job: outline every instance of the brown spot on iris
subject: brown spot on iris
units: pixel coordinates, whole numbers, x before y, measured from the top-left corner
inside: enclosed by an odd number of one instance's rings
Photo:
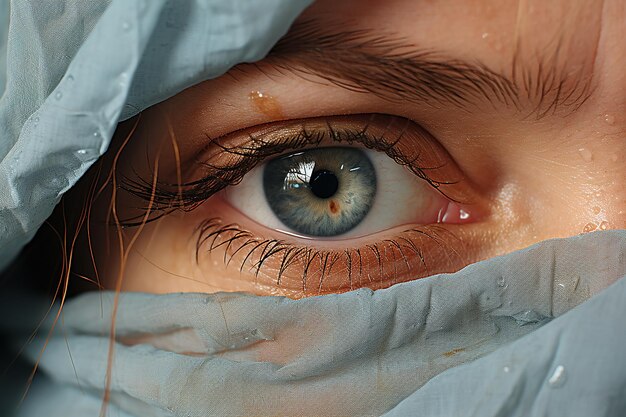
[[[331,212],[331,213],[336,214],[339,210],[339,204],[333,200],[331,200],[329,204],[329,208]]]
[[[273,120],[277,120],[284,119],[281,106],[275,98],[268,94],[264,93],[260,91],[254,91],[248,94],[248,98],[251,100],[252,104],[256,111],[268,117]]]

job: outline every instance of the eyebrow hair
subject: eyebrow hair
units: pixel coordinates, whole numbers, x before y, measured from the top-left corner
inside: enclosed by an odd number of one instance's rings
[[[566,115],[575,111],[592,95],[591,77],[575,76],[561,68],[555,58],[539,59],[532,68],[519,59],[515,53],[509,76],[499,74],[478,61],[472,62],[446,57],[443,53],[429,49],[421,49],[402,38],[367,29],[349,30],[335,29],[336,25],[309,20],[295,23],[290,30],[272,49],[265,60],[254,64],[264,71],[266,63],[280,72],[286,70],[305,78],[312,75],[352,91],[372,94],[395,103],[424,103],[436,107],[452,105],[464,110],[470,110],[471,105],[487,102],[495,107],[499,104],[510,107],[523,114],[525,118],[535,117],[539,119],[547,115],[561,113]]]

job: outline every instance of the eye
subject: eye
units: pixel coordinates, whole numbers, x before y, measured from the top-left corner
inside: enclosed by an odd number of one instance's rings
[[[482,257],[484,231],[480,227],[488,206],[447,152],[429,132],[407,119],[382,114],[363,114],[284,121],[238,130],[211,141],[198,155],[180,183],[173,177],[158,181],[154,189],[149,181],[124,182],[122,189],[152,205],[153,218],[158,219],[174,211],[181,211],[182,215],[173,217],[178,229],[194,233],[195,261],[202,274],[222,276],[234,274],[257,293],[286,295],[297,297],[346,291],[360,287],[383,288],[396,283],[445,272],[453,272]],[[137,214],[129,217],[128,226],[140,218]]]
[[[250,219],[267,228],[306,238],[343,239],[369,235],[402,225],[435,223],[442,220],[450,202],[423,180],[381,152],[353,147],[326,147],[299,151],[277,157],[251,171],[240,184],[229,188],[226,192],[226,200],[235,208]],[[448,214],[446,221],[454,222],[453,215]],[[464,215],[459,212],[456,221]]]

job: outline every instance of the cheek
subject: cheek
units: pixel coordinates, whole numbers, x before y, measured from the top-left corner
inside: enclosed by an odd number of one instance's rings
[[[615,152],[624,148],[624,144],[609,144],[591,136],[582,140],[562,146],[537,151],[529,150],[518,154],[516,160],[506,159],[511,175],[518,178],[519,200],[524,201],[523,206],[518,212],[527,213],[535,229],[532,233],[540,240],[550,237],[564,237],[594,231],[620,228],[624,226],[624,208],[626,204],[626,192],[623,186],[623,179],[626,174],[623,166],[614,161]]]
[[[269,292],[253,281],[241,279],[241,273],[237,268],[227,267],[223,260],[209,256],[201,248],[197,262],[196,255],[198,217],[189,213],[174,213],[163,218],[147,224],[135,241],[126,261],[121,287],[121,291],[131,291],[157,293],[188,292],[197,292],[210,293],[222,291],[240,291],[270,295],[290,295],[282,290],[275,290]],[[107,248],[101,247],[97,252],[102,261],[103,280],[106,288],[115,290],[119,277],[120,255],[115,239]],[[133,235],[138,229],[133,228],[123,231],[126,244],[133,239]],[[106,241],[103,229],[96,234],[101,242]],[[111,237],[115,238],[115,230],[111,229]]]

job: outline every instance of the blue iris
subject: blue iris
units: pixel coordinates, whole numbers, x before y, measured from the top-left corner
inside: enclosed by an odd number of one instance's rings
[[[296,233],[309,236],[331,237],[343,234],[360,224],[370,210],[375,197],[377,185],[375,169],[365,152],[357,148],[343,147],[327,147],[296,152],[276,158],[266,164],[263,174],[263,186],[266,199],[271,209],[284,225]]]

